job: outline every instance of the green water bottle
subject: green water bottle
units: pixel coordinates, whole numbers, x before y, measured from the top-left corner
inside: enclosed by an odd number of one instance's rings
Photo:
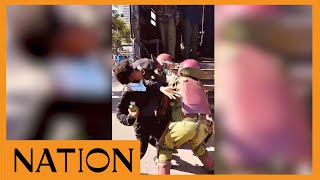
[[[129,108],[131,112],[137,112],[138,110],[138,108],[135,104],[135,102],[130,102],[130,104]],[[137,125],[137,118],[136,118],[134,123],[133,126],[134,127],[138,126]]]
[[[130,111],[135,112],[137,112],[138,108],[135,104],[136,103],[132,101],[131,103],[130,101],[130,106],[129,107]]]

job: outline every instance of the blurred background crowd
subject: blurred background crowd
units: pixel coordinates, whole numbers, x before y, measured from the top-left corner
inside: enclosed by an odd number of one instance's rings
[[[111,20],[111,6],[89,6],[72,5],[68,6],[7,6],[7,65],[6,69],[7,105],[7,139],[111,139],[112,130],[111,125]]]

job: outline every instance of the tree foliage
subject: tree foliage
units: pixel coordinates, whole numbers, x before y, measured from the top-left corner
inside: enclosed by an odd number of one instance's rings
[[[112,48],[113,52],[120,48],[121,48],[122,43],[131,43],[130,32],[130,30],[128,26],[122,19],[123,15],[121,15],[117,12],[118,11],[113,9],[112,12]]]

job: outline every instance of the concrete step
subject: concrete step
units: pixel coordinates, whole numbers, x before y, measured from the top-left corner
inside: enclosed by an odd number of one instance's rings
[[[201,80],[200,80],[202,84],[207,85],[214,85],[214,80],[210,79],[203,79]]]
[[[214,59],[213,58],[205,57],[199,57],[198,59],[202,62],[214,62]]]
[[[203,69],[214,69],[214,63],[198,63],[200,64],[200,68]]]
[[[206,91],[210,91],[208,92],[213,91],[214,91],[214,85],[212,85],[204,84],[204,89],[205,87]]]

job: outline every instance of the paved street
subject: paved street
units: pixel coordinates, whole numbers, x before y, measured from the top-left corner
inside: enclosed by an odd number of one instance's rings
[[[171,174],[205,174],[206,172],[202,166],[203,166],[199,159],[193,155],[191,150],[189,150],[187,145],[186,145],[178,149],[178,154],[174,154],[174,159],[173,157],[172,163]],[[114,77],[112,81],[113,89],[112,99],[113,107],[113,112],[112,116],[113,120],[113,133],[112,135],[114,140],[135,140],[134,132],[133,127],[123,126],[125,125],[120,124],[116,117],[115,111],[117,102],[123,88],[123,86],[117,82],[117,81]],[[156,154],[156,150],[153,146],[149,145],[148,151],[144,157],[141,161],[141,174],[157,174],[157,167],[153,160]],[[214,149],[212,146],[213,144],[213,138],[211,138],[207,144],[207,148],[210,153],[213,153]]]

